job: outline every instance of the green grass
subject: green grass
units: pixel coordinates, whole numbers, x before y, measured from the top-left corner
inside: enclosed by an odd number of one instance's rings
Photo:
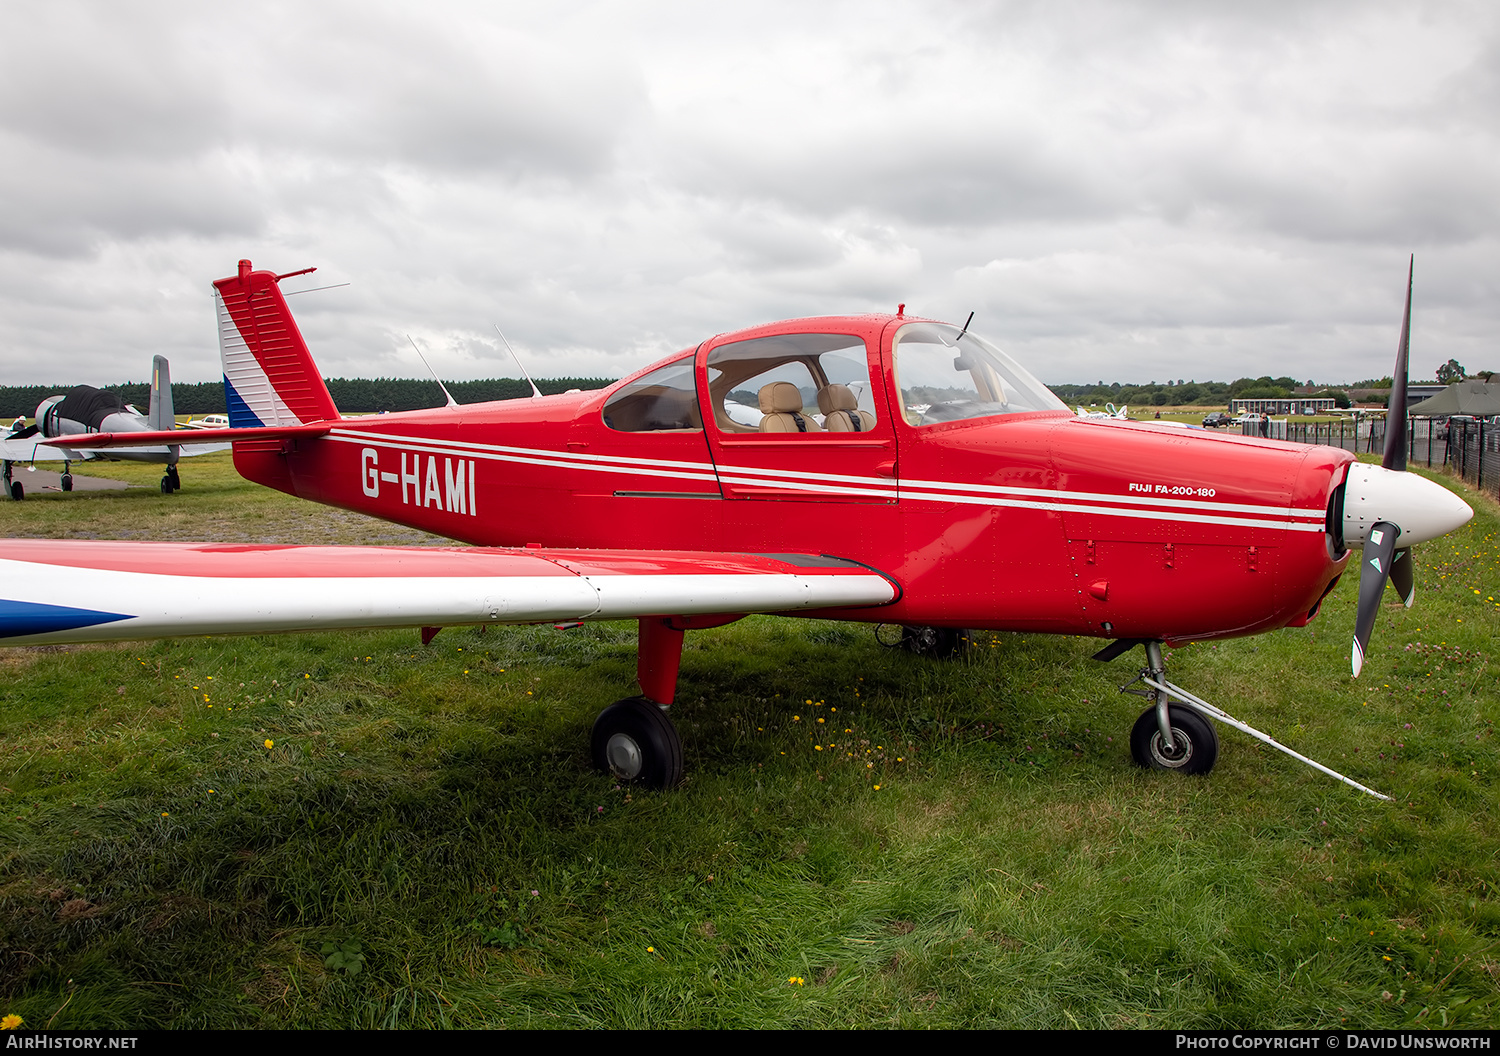
[[[1143,772],[1130,762],[1126,738],[1141,701],[1116,693],[1137,662],[1093,663],[1094,640],[986,634],[970,658],[942,665],[880,647],[867,626],[760,618],[688,636],[675,719],[685,740],[689,780],[666,794],[625,788],[589,769],[586,735],[598,710],[634,689],[634,627],[448,629],[424,649],[413,630],[3,651],[0,665],[0,1014],[20,1014],[28,1027],[983,1027],[1495,1027],[1500,954],[1494,752],[1497,519],[1488,507],[1463,532],[1420,549],[1416,608],[1385,607],[1362,679],[1346,673],[1356,585],[1350,576],[1310,627],[1169,653],[1174,680],[1319,760],[1396,798],[1380,804],[1228,729],[1219,766],[1204,779]],[[183,492],[74,493],[0,504],[7,535],[417,542],[420,535],[315,507],[239,482],[222,455],[185,463]],[[118,466],[148,485],[160,468]]]

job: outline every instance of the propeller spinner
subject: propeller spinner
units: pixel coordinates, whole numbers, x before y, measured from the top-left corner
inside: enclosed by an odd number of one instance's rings
[[[1414,577],[1410,546],[1448,534],[1472,518],[1472,508],[1439,484],[1406,473],[1408,420],[1406,412],[1413,261],[1409,268],[1407,297],[1387,417],[1387,430],[1382,466],[1351,464],[1345,480],[1340,524],[1343,546],[1362,548],[1359,598],[1351,657],[1352,675],[1359,676],[1386,582],[1392,583],[1408,607],[1414,600]]]

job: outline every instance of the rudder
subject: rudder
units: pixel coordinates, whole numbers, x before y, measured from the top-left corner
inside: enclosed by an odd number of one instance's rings
[[[176,425],[168,362],[165,356],[158,355],[153,358],[152,376],[150,389],[147,420],[150,429],[160,431],[176,429]]]
[[[214,282],[222,366],[230,426],[234,428],[306,424],[339,418],[338,412],[280,290],[279,280],[314,269],[279,276],[269,271],[254,271],[249,260],[241,259],[236,275]]]

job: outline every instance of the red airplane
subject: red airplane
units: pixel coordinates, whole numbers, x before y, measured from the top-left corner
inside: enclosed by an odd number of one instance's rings
[[[594,762],[622,778],[668,787],[682,777],[681,743],[664,710],[673,700],[684,632],[766,612],[907,626],[912,644],[950,648],[965,628],[1081,635],[1111,639],[1100,660],[1143,644],[1148,659],[1136,691],[1150,700],[1130,739],[1141,765],[1198,774],[1213,767],[1219,744],[1207,716],[1267,738],[1166,680],[1160,645],[1236,637],[1309,622],[1348,564],[1351,547],[1365,551],[1353,662],[1356,676],[1387,578],[1411,601],[1410,546],[1460,527],[1473,512],[1443,487],[1405,472],[1404,386],[1398,381],[1384,466],[1361,465],[1346,451],[1113,420],[1081,420],[1015,361],[965,327],[895,313],[791,320],[715,336],[603,390],[359,418],[340,418],[273,274],[240,260],[237,274],[214,283],[231,429],[199,431],[197,441],[231,440],[236,468],[246,478],[313,501],[349,508],[473,545],[448,549],[10,541],[0,544],[0,644],[20,644],[349,627],[449,625],[638,618],[640,694],[605,709],[592,731]],[[158,442],[151,434],[99,435],[93,446]],[[1395,376],[1404,381],[1411,278]],[[95,608],[57,606],[60,597],[102,599]]]

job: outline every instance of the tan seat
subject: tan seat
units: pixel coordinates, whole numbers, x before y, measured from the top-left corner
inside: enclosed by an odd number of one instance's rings
[[[817,395],[819,411],[825,416],[824,427],[828,432],[867,432],[875,426],[877,420],[871,412],[860,410],[857,405],[857,398],[847,385],[832,383],[822,388]]]
[[[790,382],[773,382],[761,387],[758,393],[759,408],[764,416],[759,425],[759,432],[790,433],[820,432],[823,428],[810,416],[802,413],[803,401],[800,389]]]

